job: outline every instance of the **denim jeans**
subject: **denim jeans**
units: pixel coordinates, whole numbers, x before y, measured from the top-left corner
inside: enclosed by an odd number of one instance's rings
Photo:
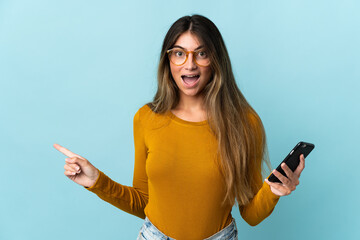
[[[146,216],[145,221],[140,230],[137,240],[174,240],[176,239],[167,236],[156,228],[149,220]],[[238,240],[238,234],[235,219],[233,219],[230,225],[229,225],[223,229],[211,236],[203,240]]]

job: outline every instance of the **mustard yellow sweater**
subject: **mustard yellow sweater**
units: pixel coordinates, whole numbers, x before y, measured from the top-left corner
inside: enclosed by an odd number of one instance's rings
[[[86,189],[96,194],[102,199],[124,211],[142,218],[146,215],[153,224],[166,235],[179,240],[205,239],[229,225],[232,219],[231,212],[232,208],[230,204],[222,206],[221,203],[225,195],[225,187],[220,173],[215,163],[217,143],[215,138],[211,132],[207,121],[197,122],[191,122],[180,119],[170,112],[164,115],[154,114],[148,106],[144,105],[134,116],[134,129],[135,161],[133,181],[133,187],[122,185],[112,180],[101,171],[96,183],[91,187]],[[268,184],[262,182],[262,186],[248,205],[239,207],[242,217],[251,225],[255,225],[270,215],[279,199],[277,195],[272,193]]]

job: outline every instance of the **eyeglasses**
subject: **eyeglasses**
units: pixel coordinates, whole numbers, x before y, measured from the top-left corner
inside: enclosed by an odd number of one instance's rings
[[[187,60],[190,53],[192,53],[193,59],[195,63],[199,66],[205,67],[210,65],[210,59],[208,55],[205,50],[187,51],[184,50],[180,48],[172,48],[174,49],[167,50],[168,55],[171,62],[175,65],[180,66],[184,64]]]

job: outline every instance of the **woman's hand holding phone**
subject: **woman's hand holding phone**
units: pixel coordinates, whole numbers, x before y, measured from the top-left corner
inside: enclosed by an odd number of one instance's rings
[[[64,173],[68,178],[82,186],[86,187],[90,187],[94,185],[99,175],[99,170],[95,167],[86,159],[72,152],[64,147],[63,147],[58,144],[53,144],[54,148],[56,149],[68,157],[68,158],[65,159],[65,163],[64,167],[65,171]]]
[[[272,192],[276,195],[280,196],[284,196],[288,195],[293,191],[295,190],[297,185],[299,185],[299,180],[301,173],[305,167],[305,158],[303,154],[301,154],[300,157],[300,162],[294,172],[284,163],[281,164],[281,167],[284,171],[287,176],[287,177],[283,175],[278,171],[275,168],[272,172],[281,182],[282,183],[275,182],[271,182],[267,179],[265,179],[265,182],[269,185]]]

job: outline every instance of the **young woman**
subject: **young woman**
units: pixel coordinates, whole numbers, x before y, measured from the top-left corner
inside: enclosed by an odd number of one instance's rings
[[[139,109],[134,117],[135,164],[133,183],[133,187],[125,186],[113,181],[84,158],[57,144],[53,146],[66,155],[65,175],[106,201],[126,212],[145,219],[137,239],[237,239],[237,231],[236,224],[231,214],[232,207],[237,202],[241,214],[245,221],[254,226],[271,214],[280,197],[291,193],[299,183],[300,174],[304,168],[304,159],[302,155],[298,167],[293,173],[285,164],[283,168],[288,178],[275,170],[273,172],[283,183],[263,182],[262,170],[265,163],[269,164],[265,157],[266,149],[265,133],[261,120],[246,100],[236,85],[226,47],[218,28],[208,19],[199,15],[181,17],[171,27],[165,37],[161,51],[158,72],[158,90],[153,100]]]

